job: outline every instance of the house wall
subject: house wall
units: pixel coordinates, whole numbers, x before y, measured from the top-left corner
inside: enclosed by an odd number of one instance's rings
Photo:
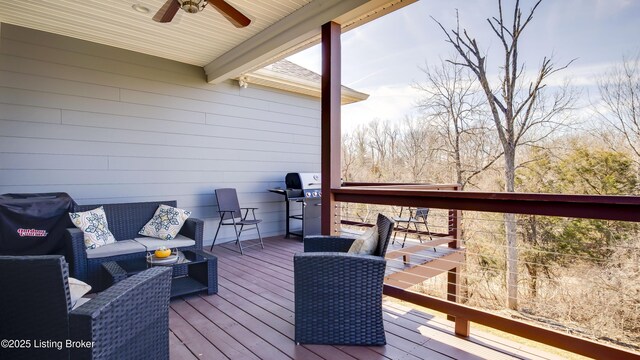
[[[284,203],[281,196],[266,192],[269,187],[284,186],[284,175],[288,172],[320,171],[320,104],[318,99],[254,86],[242,90],[233,80],[215,86],[206,83],[202,68],[71,38],[0,23],[0,193],[67,192],[80,204],[106,203],[176,199],[179,207],[192,210],[194,216],[205,220],[205,242],[211,242],[218,223],[214,188],[233,187],[238,189],[241,206],[259,207],[258,215],[265,220],[261,226],[262,235],[284,234]],[[223,239],[229,240],[232,230],[224,226]]]

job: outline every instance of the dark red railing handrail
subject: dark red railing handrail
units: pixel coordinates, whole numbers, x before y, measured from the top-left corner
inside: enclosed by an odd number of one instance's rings
[[[437,189],[441,189],[443,190],[447,189],[454,190],[459,189],[460,185],[456,184],[442,184],[420,183],[384,183],[362,182],[344,182],[341,187],[358,187],[362,186],[371,187],[392,187],[421,188],[430,189],[428,188]]]
[[[341,202],[365,203],[387,205],[425,207],[435,208],[535,215],[560,216],[569,217],[640,222],[640,196],[575,195],[493,192],[479,192],[418,189],[382,184],[378,186],[346,186],[332,190],[335,200]]]

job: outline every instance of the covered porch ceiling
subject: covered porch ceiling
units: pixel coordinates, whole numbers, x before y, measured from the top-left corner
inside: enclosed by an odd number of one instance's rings
[[[243,74],[259,68],[320,42],[320,26],[332,20],[341,25],[342,33],[416,1],[416,0],[273,0],[263,1],[241,0],[226,1],[251,19],[251,24],[244,28],[236,28],[210,5],[201,12],[192,15],[180,9],[171,23],[157,23],[151,19],[167,0],[114,0],[108,1],[86,0],[25,0],[20,2],[10,1],[0,1],[0,22],[26,27],[98,43],[203,67],[206,73],[208,82],[215,83],[237,78]],[[134,10],[141,7],[148,9],[147,13]]]

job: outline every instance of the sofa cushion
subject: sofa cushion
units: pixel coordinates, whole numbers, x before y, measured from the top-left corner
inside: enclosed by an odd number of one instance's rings
[[[145,253],[146,249],[143,245],[133,240],[122,240],[93,249],[87,249],[87,258],[91,259],[94,258],[98,258],[135,253],[141,252]]]
[[[195,245],[195,241],[183,235],[179,234],[172,240],[165,240],[149,237],[138,237],[133,239],[145,247],[149,251],[154,251],[161,247],[174,248],[181,248],[193,246]]]
[[[170,240],[175,238],[182,227],[184,223],[191,214],[191,212],[186,210],[180,209],[165,205],[160,205],[153,216],[148,223],[143,226],[138,234],[166,240]]]
[[[108,224],[106,215],[102,206],[85,212],[69,213],[70,218],[76,227],[83,231],[84,237],[84,242],[87,249],[95,249],[108,244],[114,243],[116,240],[108,228]]]
[[[372,255],[375,251],[377,247],[379,239],[378,229],[376,224],[376,226],[370,228],[352,243],[352,246],[349,248],[348,253],[353,254],[361,254]]]

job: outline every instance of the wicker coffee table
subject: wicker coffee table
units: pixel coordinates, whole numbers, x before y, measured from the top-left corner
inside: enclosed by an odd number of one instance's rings
[[[108,280],[112,284],[116,283],[153,266],[169,266],[173,268],[173,275],[171,287],[171,297],[175,297],[205,291],[209,294],[217,293],[218,289],[217,278],[217,258],[213,255],[200,250],[185,250],[180,252],[180,258],[175,264],[165,265],[152,265],[148,263],[145,257],[125,260],[106,262],[102,264]]]

